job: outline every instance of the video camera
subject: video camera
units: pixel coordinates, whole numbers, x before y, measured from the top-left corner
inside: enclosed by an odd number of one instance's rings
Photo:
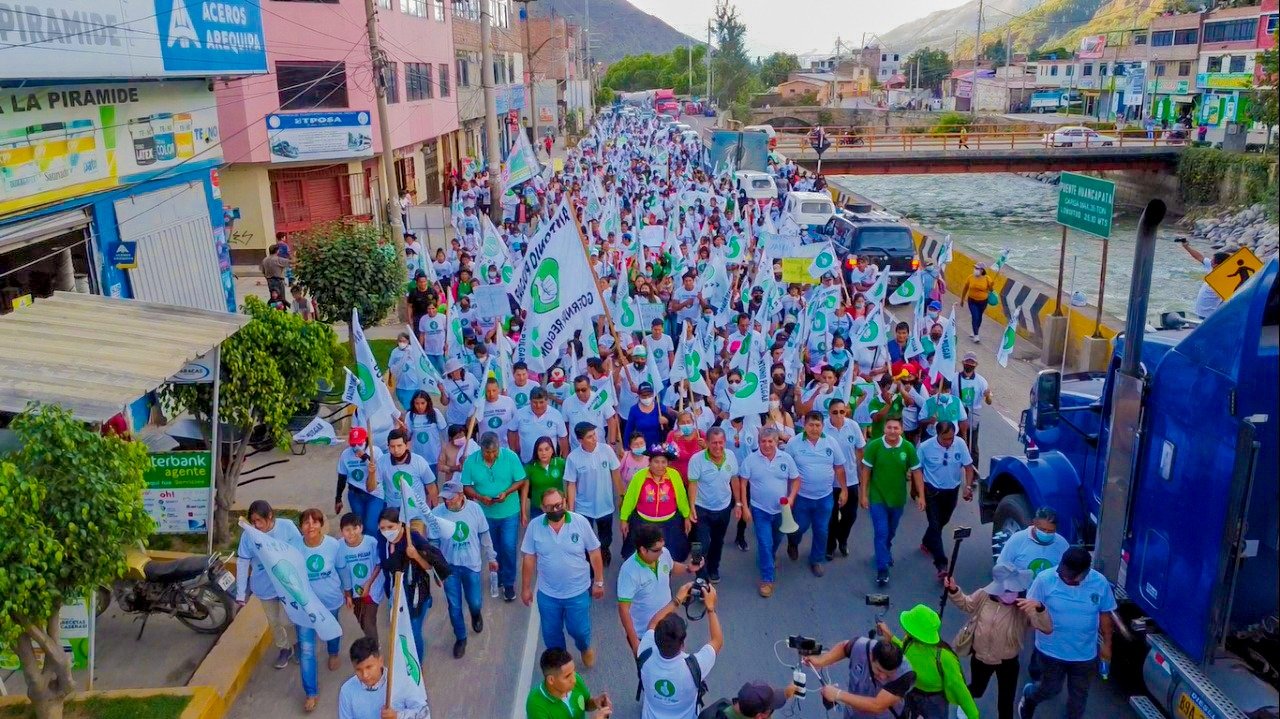
[[[879,625],[887,613],[890,605],[890,595],[877,593],[865,595],[865,605],[876,608],[874,624]],[[867,634],[868,638],[875,639],[877,635],[877,630],[874,626]]]
[[[691,604],[704,602],[707,590],[711,586],[706,578],[699,577],[694,579],[684,603],[686,607]]]
[[[796,651],[802,657],[819,655],[824,651],[824,647],[815,639],[799,635],[790,635],[787,640],[789,648]]]

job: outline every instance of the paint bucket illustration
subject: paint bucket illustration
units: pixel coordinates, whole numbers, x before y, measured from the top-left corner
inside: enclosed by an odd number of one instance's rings
[[[132,139],[135,164],[141,166],[147,166],[156,163],[156,145],[150,117],[142,117],[129,119],[128,126],[129,133]]]
[[[195,151],[194,122],[190,113],[180,113],[172,115],[174,138],[176,146],[177,157],[183,159],[192,157]]]
[[[35,160],[40,170],[42,187],[52,189],[66,184],[71,174],[71,169],[68,156],[68,146],[66,128],[63,122],[55,122],[27,126],[28,138],[35,150]]]
[[[171,113],[159,113],[151,115],[151,125],[153,129],[157,162],[168,162],[176,159],[177,155],[174,133],[174,119]]]
[[[0,199],[15,199],[38,193],[40,186],[40,172],[35,160],[35,150],[27,138],[25,128],[20,128],[0,137]]]
[[[98,179],[106,170],[98,150],[95,125],[92,120],[82,119],[67,123],[67,135],[68,159],[74,181],[80,182]]]

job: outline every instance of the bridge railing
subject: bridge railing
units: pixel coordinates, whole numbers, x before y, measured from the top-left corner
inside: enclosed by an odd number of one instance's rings
[[[1045,128],[1032,131],[970,131],[965,133],[927,134],[894,131],[882,132],[826,133],[832,148],[827,152],[838,151],[899,152],[953,150],[1001,150],[1037,148],[1071,150],[1078,148],[1090,149],[1108,147],[1165,147],[1186,145],[1187,139],[1170,132],[1156,131],[1150,134],[1140,128],[1130,130],[1103,132],[1096,135],[1071,136]],[[812,152],[807,134],[778,134],[776,150],[783,153],[802,154]]]

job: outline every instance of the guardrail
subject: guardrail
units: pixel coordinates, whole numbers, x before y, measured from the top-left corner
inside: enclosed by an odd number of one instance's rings
[[[1060,133],[1040,131],[966,132],[968,133],[924,134],[907,132],[871,133],[826,133],[831,145],[830,151],[871,151],[954,150],[1054,148],[1155,147],[1185,146],[1188,139],[1175,137],[1171,133],[1157,132],[1148,137],[1146,131],[1139,130],[1104,133],[1095,136],[1067,136]],[[789,151],[812,152],[807,135],[779,134],[776,139],[776,150],[784,152]]]

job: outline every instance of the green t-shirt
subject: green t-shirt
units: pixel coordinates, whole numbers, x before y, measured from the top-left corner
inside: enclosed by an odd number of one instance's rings
[[[590,698],[590,693],[580,674],[575,674],[575,685],[564,699],[556,698],[548,692],[544,683],[539,683],[531,689],[526,701],[526,719],[585,719],[587,715],[586,703]]]
[[[931,693],[943,692],[949,704],[959,706],[969,716],[978,716],[978,710],[965,681],[963,669],[956,653],[937,645],[930,645],[914,640],[907,642],[894,637],[893,642],[903,649],[903,655],[916,675],[915,687],[921,691]]]
[[[904,408],[904,402],[899,394],[895,393],[890,401],[890,410],[884,418],[871,422],[869,435],[871,439],[880,438],[883,434],[884,423],[889,419],[902,419]],[[868,405],[870,413],[873,416],[882,409],[886,404],[878,390],[876,395],[870,400]]]
[[[565,493],[564,477],[565,459],[554,456],[546,469],[536,460],[524,466],[530,483],[529,489],[530,507],[540,507],[542,496],[546,489],[555,488]]]
[[[896,447],[886,447],[883,436],[869,441],[864,450],[863,463],[870,468],[870,480],[868,488],[868,501],[899,509],[905,505],[907,496],[907,474],[910,469],[919,469],[920,465],[914,445],[903,437]]]
[[[526,479],[526,474],[517,454],[509,449],[501,448],[492,466],[488,464],[480,453],[469,455],[463,466],[461,482],[465,486],[472,486],[477,493],[490,497],[495,497],[516,483]],[[503,500],[490,506],[482,505],[484,515],[489,519],[504,519],[519,513],[520,503],[518,493],[512,493]]]

